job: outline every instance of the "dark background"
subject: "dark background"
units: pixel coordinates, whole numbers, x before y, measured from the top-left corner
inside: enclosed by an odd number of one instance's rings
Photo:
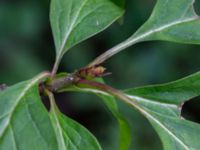
[[[49,0],[0,0],[0,83],[4,83],[11,85],[21,81],[29,79],[41,72],[45,70],[51,70],[53,65],[55,56],[53,40],[49,22]],[[112,74],[111,76],[105,77],[106,82],[110,85],[119,89],[123,89],[151,84],[163,83],[175,80],[191,74],[200,70],[200,53],[198,45],[184,45],[166,42],[146,42],[135,45],[116,55],[106,62],[105,65]],[[59,71],[71,72],[87,64],[101,53],[124,40],[134,33],[144,22],[149,17],[156,0],[127,0],[124,21],[122,25],[116,23],[103,32],[78,45],[68,52],[63,59]],[[78,121],[89,129],[98,139],[105,150],[113,150],[117,149],[118,138],[118,127],[116,121],[100,100],[96,97],[92,95],[75,93],[57,94],[56,96],[57,102],[62,112]],[[160,140],[148,122],[138,113],[131,108],[119,102],[121,112],[125,115],[129,122],[132,129],[132,143],[130,149],[141,150],[161,150],[161,145]],[[200,110],[199,98],[195,98],[183,106],[183,116],[196,122],[200,122]],[[196,12],[199,12],[200,0],[195,3]]]

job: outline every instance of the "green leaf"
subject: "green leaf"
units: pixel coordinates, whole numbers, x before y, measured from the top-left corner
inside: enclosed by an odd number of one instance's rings
[[[106,94],[107,93],[91,88],[87,88],[81,87],[72,86],[74,87],[64,89],[61,91],[59,92],[70,91],[74,91],[88,93],[93,93],[100,97],[108,108],[109,110],[114,116],[117,120],[119,125],[119,132],[120,130],[119,137],[120,135],[119,142],[119,149],[122,150],[127,150],[131,142],[131,131],[127,121],[126,120],[120,112],[116,101],[114,97]],[[103,80],[98,80],[101,82],[103,82]]]
[[[200,135],[199,136],[200,130],[200,125],[196,123],[179,118],[176,118],[164,115],[161,115],[154,112],[149,111],[148,113],[152,116],[150,117],[147,116],[147,117],[159,135],[162,141],[164,149],[167,150],[171,149],[176,150],[199,150],[200,145],[199,141]]]
[[[132,35],[132,39],[135,39],[135,37],[139,38],[143,40],[161,40],[177,42],[183,43],[200,44],[200,31],[198,30],[200,27],[200,21],[199,17],[195,12],[193,7],[194,1],[195,0],[182,0],[180,3],[180,0],[158,0],[158,1],[154,9],[152,14],[149,19],[139,30],[133,37]]]
[[[169,83],[157,85],[148,86],[132,89],[127,90],[125,91],[137,97],[142,97],[145,99],[151,99],[155,102],[170,104],[179,105],[188,100],[197,96],[199,96],[200,92],[200,72],[195,73],[187,77]]]
[[[55,103],[55,101],[52,93],[48,92],[49,97],[51,102],[51,109],[50,114],[51,120],[55,130],[59,147],[59,149],[57,150],[80,150],[84,149],[91,150],[101,150],[101,148],[98,142],[94,136],[86,129],[83,126],[69,118],[63,115],[58,109]]]
[[[200,125],[186,120],[180,116],[181,107],[184,102],[192,98],[200,95],[200,72],[197,73],[190,76],[177,81],[166,84],[153,86],[148,86],[143,88],[131,89],[127,90],[126,95],[129,99],[130,104],[135,107],[135,101],[138,106],[136,106],[139,111],[149,120],[159,135],[162,141],[165,150],[173,149],[174,150],[198,150],[200,146],[199,140],[200,136]]]
[[[66,51],[73,46],[82,41],[103,30],[106,28],[123,14],[123,10],[117,6],[109,0],[52,0],[51,2],[50,19],[55,43],[56,47],[57,57],[57,61],[59,61]]]
[[[130,98],[134,99],[142,106],[147,107],[152,110],[159,113],[166,114],[170,116],[180,116],[181,112],[181,108],[184,102],[195,97],[200,95],[200,72],[197,72],[197,73],[176,81],[164,84],[151,86],[141,87],[142,88],[129,89],[125,91],[129,96]]]
[[[42,74],[31,80],[23,82],[12,86],[1,92],[0,93],[0,149],[3,150],[28,150],[26,149],[33,150],[46,150],[44,149],[53,150],[57,150],[57,143],[54,131],[46,109],[41,102],[40,96],[38,90],[38,82],[43,79],[48,75]]]
[[[140,27],[138,31],[129,38],[123,42],[112,48],[94,60],[95,61],[90,64],[90,66],[101,63],[107,59],[111,57],[117,53],[139,42],[145,41],[156,40],[161,40],[181,43],[198,44],[200,44],[200,21],[199,17],[195,12],[193,4],[194,4],[194,0],[157,0],[156,6],[155,7],[149,19]]]
[[[142,87],[144,88],[130,89],[122,92],[106,85],[99,84],[92,82],[80,82],[83,84],[85,83],[85,86],[89,85],[92,88],[89,90],[108,96],[112,97],[112,95],[120,99],[126,103],[130,105],[144,115],[148,119],[155,129],[159,135],[162,141],[165,150],[198,150],[200,146],[199,137],[200,139],[200,125],[194,122],[188,121],[181,117],[181,108],[184,102],[192,98],[200,95],[200,72],[192,75],[188,77],[166,84],[152,86]]]

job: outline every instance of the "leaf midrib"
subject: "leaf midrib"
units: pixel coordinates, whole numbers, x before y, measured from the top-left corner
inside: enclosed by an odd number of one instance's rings
[[[142,40],[147,37],[151,35],[166,29],[174,26],[179,24],[186,23],[193,21],[194,21],[198,18],[196,17],[197,16],[193,17],[182,20],[175,21],[159,27],[151,30],[140,35],[135,37],[135,38],[132,39],[132,37],[125,42],[124,45],[128,45],[127,48],[130,44],[131,45],[138,41]]]
[[[186,144],[180,139],[172,132],[161,122],[148,112],[143,109],[143,108],[138,105],[134,105],[136,104],[131,101],[134,99],[129,99],[127,96],[127,102],[131,105],[137,109],[145,116],[149,119],[150,119],[156,123],[158,125],[170,135],[175,139],[173,140],[175,140],[186,150],[190,150],[190,148],[186,145],[188,144]]]
[[[125,95],[129,97],[129,98],[133,98],[134,96],[134,99],[137,99],[139,101],[145,101],[143,102],[147,101],[145,102],[155,104],[157,105],[169,107],[174,108],[178,108],[178,106],[174,104],[167,103],[155,101],[151,101],[147,99],[137,96],[135,96],[127,94]],[[101,91],[96,89],[84,88],[80,88],[76,87],[77,90],[87,92],[92,92],[96,94],[100,94],[108,96],[113,96],[111,95],[110,94],[103,91]]]
[[[138,110],[145,116],[153,121],[157,124],[162,128],[170,135],[186,150],[190,150],[190,148],[183,142],[172,132],[164,125],[152,115],[148,112],[143,109],[143,108],[138,105],[137,105],[131,101],[137,101],[133,99],[132,100],[129,96],[128,98],[128,95],[124,94],[125,97],[127,98],[126,101],[127,102],[132,106],[136,108]],[[95,89],[94,91],[93,89],[89,91],[96,92],[103,94],[110,95],[110,94],[103,91],[97,90]],[[90,90],[86,88],[86,91],[88,91]]]
[[[189,22],[197,19],[199,17],[195,15],[193,16],[195,17],[185,18],[184,20],[184,17],[188,11],[189,8],[185,10],[185,11],[180,18],[181,19],[176,20],[178,21],[173,21],[169,23],[165,24],[167,25],[162,25],[156,29],[153,29],[148,32],[144,33],[148,35],[146,36],[148,36],[152,34],[163,30],[176,25],[183,23]],[[168,3],[168,1],[165,2]]]
[[[26,102],[26,106],[27,114],[29,118],[32,123],[33,126],[37,132],[37,133],[40,137],[43,143],[48,147],[49,144],[48,143],[41,133],[37,124],[34,120],[29,110],[30,110],[29,105],[26,101],[25,104]]]
[[[12,138],[14,149],[14,150],[18,150],[15,138],[14,132],[11,124],[9,125]]]
[[[4,116],[8,115],[8,120],[6,126],[5,124],[4,133],[3,131],[1,136],[0,134],[0,138],[3,138],[1,137],[5,134],[5,130],[7,130],[7,128],[8,128],[14,112],[16,108],[21,100],[26,94],[27,91],[32,87],[40,80],[45,77],[46,77],[46,74],[42,74],[40,75],[34,79],[28,84],[25,87],[22,91],[20,95],[17,97],[14,105],[11,110],[11,111],[4,115]]]
[[[55,118],[57,128],[59,133],[59,136],[61,136],[61,140],[60,138],[62,145],[61,147],[63,148],[60,148],[66,150],[67,149],[65,144],[64,139],[62,128],[59,121],[56,111],[54,107],[54,105],[52,109],[53,110],[51,110],[53,114],[54,120]]]
[[[152,101],[142,97],[132,95],[126,94],[128,97],[134,99],[138,101],[145,102],[153,104],[160,106],[168,107],[172,108],[176,108],[177,110],[178,106],[177,105],[169,103],[160,102],[156,101]]]
[[[129,38],[123,42],[115,46],[104,53],[98,57],[92,62],[88,65],[90,66],[94,66],[93,65],[104,63],[103,62],[108,59],[114,55],[127,48],[137,43],[141,42],[150,36],[158,32],[163,30],[174,26],[179,24],[186,23],[197,20],[198,18],[198,16],[194,16],[194,17],[187,18],[183,20],[181,20],[175,21],[151,30],[147,32],[142,33],[136,36],[137,32]]]
[[[77,13],[72,21],[72,23],[71,23],[67,33],[66,34],[59,50],[58,51],[58,58],[60,58],[65,51],[64,48],[67,41],[71,33],[78,18],[81,11],[84,7],[88,1],[89,0],[85,0],[82,4],[77,12]]]

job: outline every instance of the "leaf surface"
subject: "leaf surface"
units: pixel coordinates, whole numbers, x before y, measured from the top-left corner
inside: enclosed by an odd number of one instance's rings
[[[1,92],[0,93],[0,149],[5,150],[45,150],[43,149],[53,150],[57,149],[57,143],[54,131],[46,109],[41,102],[40,96],[38,90],[38,82],[47,76],[44,74],[42,74],[31,80],[20,83],[12,86]]]
[[[101,148],[97,140],[96,139],[88,130],[78,123],[64,115],[59,111],[55,103],[55,101],[52,93],[48,92],[50,93],[48,94],[51,102],[51,109],[50,114],[51,120],[55,130],[59,147],[59,149],[57,150],[80,150],[84,149],[91,150],[101,150]]]
[[[158,0],[158,1],[150,17],[147,21],[132,37],[132,39],[139,38],[141,38],[141,40],[161,40],[177,42],[183,43],[200,44],[200,31],[198,30],[200,27],[200,21],[199,17],[195,12],[193,4],[194,4],[194,0],[182,0],[181,2],[178,0]]]
[[[51,2],[50,17],[51,25],[55,42],[57,55],[57,60],[60,60],[61,58],[67,50],[78,43],[105,29],[107,27],[117,19],[123,14],[123,10],[117,6],[109,0],[52,0]]]
[[[123,42],[115,46],[104,53],[94,60],[90,65],[90,66],[104,62],[107,59],[118,53],[123,50],[137,43],[145,41],[160,40],[173,42],[193,44],[200,44],[200,18],[196,13],[194,9],[194,0],[157,0],[157,2],[150,17],[133,35]]]
[[[166,150],[172,149],[173,150],[199,150],[200,144],[198,141],[200,137],[200,125],[196,123],[186,120],[181,117],[181,108],[184,102],[190,99],[200,95],[200,72],[196,73],[187,77],[170,83],[158,85],[144,87],[133,89],[128,89],[123,92],[109,88],[105,88],[109,91],[104,91],[101,89],[96,89],[99,87],[90,87],[89,89],[94,92],[103,94],[104,95],[112,97],[112,95],[122,100],[126,103],[130,105],[144,115],[148,119],[155,129],[163,143],[163,148]]]
[[[181,117],[181,108],[184,102],[190,99],[200,95],[200,71],[188,77],[170,83],[133,89],[126,90],[126,94],[130,99],[130,103],[134,101],[138,103],[140,108],[139,108],[143,115],[147,117],[147,118],[151,123],[159,135],[162,141],[165,150],[173,149],[174,150],[198,150],[200,146],[198,140],[200,137],[200,125],[194,122],[188,121]]]

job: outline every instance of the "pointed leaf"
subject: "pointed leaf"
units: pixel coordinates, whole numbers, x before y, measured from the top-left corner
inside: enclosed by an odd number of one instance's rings
[[[55,130],[59,147],[59,149],[57,150],[80,150],[84,149],[91,150],[101,150],[101,148],[98,142],[94,136],[85,128],[83,126],[64,115],[58,110],[52,93],[48,92],[50,93],[48,94],[51,101],[51,109],[50,114],[51,120]]]
[[[200,44],[200,31],[198,30],[200,27],[200,21],[199,17],[195,12],[193,7],[194,1],[195,0],[181,0],[183,1],[175,0],[158,0],[158,1],[153,11],[151,16],[148,21],[144,24],[134,36],[132,36],[133,40],[136,37],[141,39],[142,40],[163,40],[177,42],[183,43]]]
[[[200,134],[200,125],[183,119],[180,115],[181,105],[182,107],[183,102],[192,98],[200,95],[200,89],[199,91],[200,86],[199,82],[200,78],[200,72],[197,73],[190,76],[177,81],[161,85],[143,87],[143,88],[132,89],[126,90],[126,94],[130,99],[130,104],[136,101],[139,106],[138,110],[145,116],[152,124],[162,140],[163,144],[165,150],[173,149],[182,150],[198,150],[200,146],[198,140],[200,137],[199,132]]]
[[[178,105],[184,102],[197,96],[199,96],[200,92],[200,72],[198,72],[186,77],[169,83],[157,85],[148,86],[132,89],[125,90],[127,91],[125,92],[136,96],[142,97],[146,99],[151,99],[156,102],[171,104],[175,104]]]
[[[41,102],[40,96],[38,90],[38,82],[46,76],[46,74],[42,74],[31,80],[23,82],[12,86],[1,92],[0,93],[0,149],[3,150],[45,150],[43,149],[53,150],[57,149],[57,143],[54,131],[49,118],[48,113],[45,108]]]
[[[111,57],[121,51],[139,42],[145,41],[156,40],[161,40],[174,42],[194,44],[200,44],[200,18],[195,12],[193,4],[194,4],[194,0],[157,0],[157,1],[156,5],[149,19],[140,27],[138,31],[129,38],[123,42],[117,45],[104,53],[94,60],[90,65],[90,66],[104,62],[107,59]]]
[[[112,97],[112,95],[122,100],[126,103],[130,105],[144,115],[151,123],[159,135],[162,141],[165,150],[198,150],[200,146],[198,140],[200,137],[200,125],[196,123],[183,119],[180,115],[181,105],[182,107],[183,102],[192,98],[200,95],[200,86],[199,82],[200,78],[200,72],[197,73],[190,76],[177,81],[166,84],[160,85],[150,86],[142,88],[132,89],[126,90],[124,93],[111,87],[97,83],[86,81],[87,82],[82,81],[81,83],[90,86],[96,93],[100,93]]]
[[[179,117],[181,108],[184,102],[195,97],[200,95],[200,72],[198,72],[194,74],[179,80],[165,84],[149,86],[138,88],[133,89],[129,89],[125,91],[129,97],[136,100],[140,105],[148,107],[152,110],[155,108],[154,112],[155,111],[159,111],[157,113],[170,114],[163,110],[168,110],[168,112],[174,113],[175,117],[177,113]],[[166,108],[166,109],[163,108],[167,107]]]
[[[101,31],[107,27],[123,14],[123,10],[117,6],[109,0],[52,0],[51,3],[50,18],[55,44],[56,45],[57,59],[60,60],[61,58],[67,50],[78,43],[84,40]]]

